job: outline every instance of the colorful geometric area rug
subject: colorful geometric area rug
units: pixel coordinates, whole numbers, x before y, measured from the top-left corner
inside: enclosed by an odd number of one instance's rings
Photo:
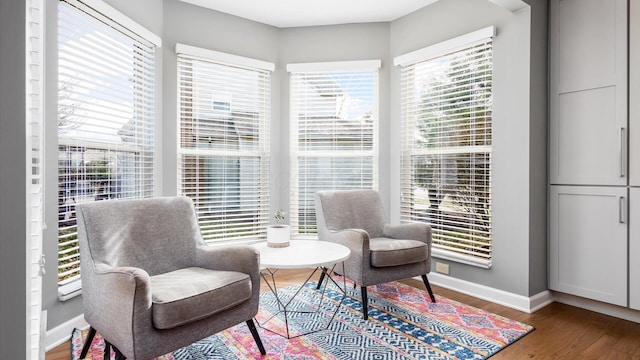
[[[327,287],[322,303],[318,306],[320,295],[314,282],[309,282],[289,305],[288,310],[321,309],[311,313],[287,313],[291,340],[274,333],[287,334],[283,314],[278,311],[278,304],[272,292],[261,293],[259,313],[256,318],[260,335],[268,355],[261,355],[245,323],[243,323],[169,354],[162,356],[158,360],[216,359],[331,359],[486,359],[531,332],[534,327],[436,295],[436,303],[431,302],[425,290],[395,282],[369,287],[369,320],[363,320],[359,290],[347,286],[348,297],[344,298],[333,321],[329,322],[342,298],[342,293],[333,287]],[[97,333],[87,359],[103,359],[104,339]],[[72,335],[72,359],[78,359],[83,345],[82,332],[76,329]],[[282,298],[289,299],[299,287],[292,286],[277,290]],[[319,329],[314,333],[295,337],[296,335]]]

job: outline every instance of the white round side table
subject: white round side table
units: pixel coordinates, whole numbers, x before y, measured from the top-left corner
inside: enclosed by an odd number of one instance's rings
[[[336,243],[314,240],[291,240],[288,247],[268,247],[266,242],[254,245],[260,251],[260,274],[277,301],[279,311],[258,325],[264,329],[289,339],[319,331],[327,328],[339,310],[346,296],[346,281],[343,276],[342,289],[331,276],[337,264],[342,264],[342,270],[344,275],[344,262],[350,255],[350,250],[345,246]],[[327,285],[331,280],[341,291],[343,295],[332,316],[324,327],[316,330],[302,333],[292,336],[289,330],[289,313],[301,313],[318,312],[321,308]],[[327,277],[325,285],[322,289],[320,298],[316,309],[312,311],[288,310],[291,303],[319,269],[324,273],[323,277]],[[311,273],[290,298],[284,298],[277,290],[275,274],[279,269],[303,269],[306,268],[313,268]],[[266,324],[281,313],[284,315],[286,334],[280,333],[266,326]]]

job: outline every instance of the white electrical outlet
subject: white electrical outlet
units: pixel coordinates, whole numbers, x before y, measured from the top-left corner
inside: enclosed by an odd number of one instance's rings
[[[438,272],[444,274],[449,275],[449,266],[448,264],[436,262],[436,272]]]

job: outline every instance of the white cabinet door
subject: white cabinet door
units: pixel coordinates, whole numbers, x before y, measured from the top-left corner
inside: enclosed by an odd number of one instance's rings
[[[550,289],[622,306],[627,306],[627,218],[626,208],[628,200],[626,188],[616,187],[550,186],[550,247],[549,251]]]
[[[629,162],[630,180],[630,185],[635,186],[640,186],[640,0],[631,0],[629,9],[630,13],[629,32],[629,61],[630,65],[629,72],[629,150],[630,157]]]
[[[630,241],[629,244],[629,299],[630,301],[629,306],[634,309],[640,310],[640,188],[630,188],[629,219],[630,232],[629,237]]]
[[[551,0],[550,17],[550,184],[611,185],[626,185],[628,177],[627,170],[626,147],[628,134],[627,121],[627,0]]]

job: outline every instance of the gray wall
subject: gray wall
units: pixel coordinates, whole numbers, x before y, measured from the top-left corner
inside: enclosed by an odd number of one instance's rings
[[[25,33],[25,23],[26,9],[25,2],[21,0],[2,0],[0,4],[0,226],[0,290],[0,359],[24,359],[27,355],[26,331],[27,311],[26,297],[27,291],[27,257],[29,253],[26,248],[27,230],[26,208],[27,174],[26,130]]]
[[[450,264],[450,276],[460,279],[521,295],[528,296],[546,289],[546,214],[545,165],[539,161],[546,158],[546,109],[546,75],[540,71],[546,71],[546,47],[532,59],[532,37],[536,41],[535,45],[539,46],[546,33],[546,3],[541,1],[535,3],[535,34],[531,32],[532,9],[527,6],[513,14],[490,3],[474,0],[449,0],[438,2],[391,23],[391,53],[393,57],[415,50],[491,25],[497,26],[498,34],[494,40],[494,102],[492,195],[493,225],[493,265],[490,270],[438,259],[433,260]],[[400,115],[399,69],[394,68],[391,73],[391,89],[392,139],[391,158],[391,174],[400,174]],[[391,180],[392,220],[399,221],[400,197],[400,177],[395,175]]]
[[[529,104],[530,118],[529,166],[530,170],[529,215],[529,294],[532,295],[547,290],[547,205],[547,177],[548,143],[547,138],[548,128],[548,50],[547,46],[548,38],[548,0],[525,0],[531,7],[531,45],[530,57],[531,61],[530,72],[530,100]]]
[[[399,220],[400,128],[399,70],[392,65],[393,57],[490,25],[497,25],[499,33],[495,45],[494,231],[494,267],[489,270],[451,263],[451,276],[526,296],[546,290],[546,0],[529,0],[532,6],[513,14],[487,2],[472,0],[448,0],[439,2],[391,23],[377,23],[280,29],[173,0],[147,0],[143,1],[109,0],[107,2],[161,37],[163,43],[156,60],[159,81],[157,102],[159,130],[157,138],[159,176],[158,195],[173,195],[177,194],[177,70],[175,44],[180,43],[276,63],[272,81],[272,174],[271,179],[272,209],[289,207],[289,84],[285,66],[289,63],[381,59],[380,84],[380,134],[379,169],[380,190],[387,210],[393,220]],[[52,328],[82,313],[81,296],[66,302],[58,302],[56,279],[56,228],[50,225],[45,235],[44,251],[47,257],[47,274],[43,281],[43,308],[49,310],[48,329]],[[47,119],[56,118],[56,62],[52,55],[56,53],[55,35],[47,38]],[[5,176],[23,176],[24,171],[5,172],[7,151],[2,151],[2,242],[3,260],[5,255],[5,226],[15,228],[16,220],[5,216]],[[47,140],[48,164],[56,164],[55,122],[49,121],[46,132],[55,140]],[[15,136],[5,137],[5,107],[3,102],[2,149],[11,149],[11,161],[15,164]],[[56,34],[55,6],[49,6],[47,17],[47,34]],[[47,192],[49,198],[57,193],[55,171],[48,171]],[[56,224],[56,202],[49,199],[47,205],[47,223]],[[5,38],[17,39],[7,35],[4,8],[9,5],[2,0],[2,49],[6,49]],[[2,91],[16,93],[14,84],[23,84],[23,74],[7,88],[3,71]],[[24,251],[20,242],[12,245],[9,251]],[[2,53],[2,65],[5,69],[5,58],[15,54]],[[22,177],[12,188],[25,185]],[[14,304],[23,304],[23,298],[12,299]],[[22,121],[16,128],[24,132]],[[12,204],[10,213],[17,214]]]

